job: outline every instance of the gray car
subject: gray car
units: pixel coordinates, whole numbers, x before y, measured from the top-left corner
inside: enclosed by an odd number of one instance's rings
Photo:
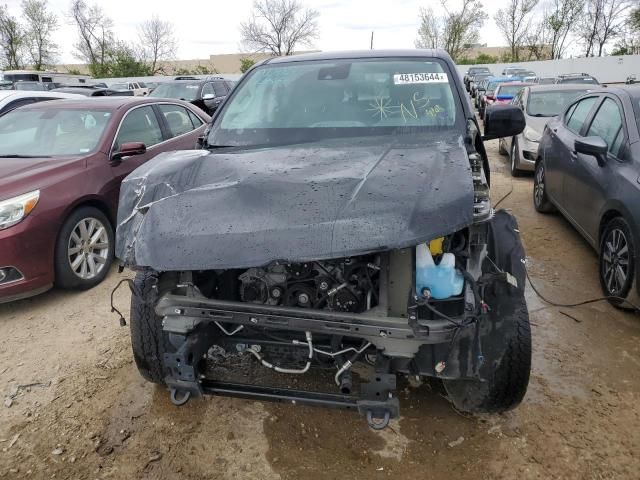
[[[603,292],[615,306],[630,307],[625,301],[636,303],[639,295],[636,271],[640,266],[637,251],[640,238],[640,210],[638,200],[640,196],[640,87],[600,89],[586,94],[566,108],[563,114],[549,122],[541,139],[535,168],[533,201],[537,212],[560,211],[599,253],[599,273]]]
[[[533,171],[537,154],[539,142],[548,121],[562,112],[563,108],[576,98],[587,92],[588,88],[583,85],[537,85],[524,87],[514,99],[512,103],[519,106],[524,112],[527,126],[522,133],[514,137],[500,139],[499,147],[500,153],[509,155],[511,171],[512,176],[519,176],[524,171]]]

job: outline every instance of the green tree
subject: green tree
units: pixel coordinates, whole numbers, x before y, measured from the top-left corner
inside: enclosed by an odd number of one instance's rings
[[[105,65],[107,69],[107,77],[125,77],[148,76],[152,74],[151,69],[136,53],[135,50],[124,42],[119,42],[109,53],[109,61]]]
[[[244,73],[248,70],[256,63],[255,60],[248,58],[245,57],[240,59],[241,65],[240,70],[243,74]]]

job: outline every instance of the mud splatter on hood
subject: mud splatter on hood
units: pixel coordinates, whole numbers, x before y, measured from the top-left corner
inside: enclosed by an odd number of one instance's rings
[[[438,140],[395,137],[339,140],[317,143],[259,149],[204,151],[183,151],[161,154],[129,175],[122,183],[118,216],[116,255],[129,266],[147,266],[161,271],[176,270],[243,268],[265,265],[277,260],[296,262],[358,255],[381,250],[404,248],[465,227],[473,223],[473,187],[469,163],[460,136],[452,136]]]

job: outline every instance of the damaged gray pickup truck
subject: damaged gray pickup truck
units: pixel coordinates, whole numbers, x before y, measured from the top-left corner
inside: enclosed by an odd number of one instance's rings
[[[163,153],[131,173],[121,186],[116,253],[123,263],[137,272],[133,285],[130,326],[135,362],[145,379],[170,388],[172,401],[179,406],[193,396],[209,394],[351,409],[365,416],[371,428],[382,428],[400,412],[395,386],[401,378],[428,379],[442,387],[455,407],[466,412],[499,412],[515,407],[525,395],[531,366],[531,341],[528,314],[524,296],[525,257],[515,220],[504,211],[494,212],[489,199],[490,173],[483,140],[516,135],[525,127],[521,109],[508,105],[489,109],[483,137],[454,64],[443,51],[411,50],[324,53],[269,59],[249,70],[217,111],[198,150]]]

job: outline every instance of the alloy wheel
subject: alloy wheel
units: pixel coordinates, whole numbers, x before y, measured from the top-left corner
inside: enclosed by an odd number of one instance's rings
[[[69,238],[67,254],[69,263],[73,272],[79,277],[85,280],[90,280],[96,277],[104,268],[108,258],[109,252],[109,239],[107,230],[101,221],[95,218],[84,218],[79,221],[73,229]]]
[[[608,234],[604,241],[602,256],[602,266],[604,283],[609,294],[617,296],[622,292],[627,281],[629,273],[629,245],[628,240],[624,232],[621,229],[615,228],[608,232]]]

